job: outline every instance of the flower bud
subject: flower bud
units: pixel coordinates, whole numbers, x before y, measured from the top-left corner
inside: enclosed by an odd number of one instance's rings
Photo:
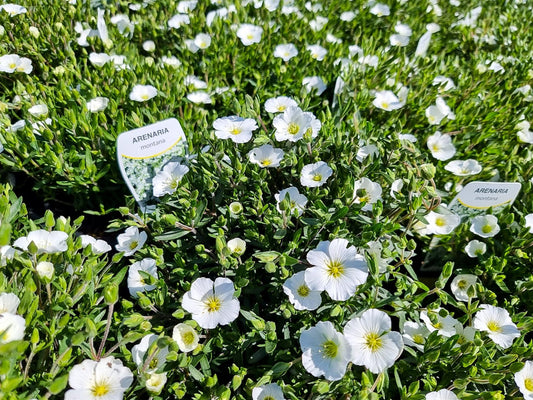
[[[52,279],[54,272],[54,266],[52,263],[45,261],[41,261],[36,265],[35,269],[37,273],[40,278],[46,281],[50,281]]]

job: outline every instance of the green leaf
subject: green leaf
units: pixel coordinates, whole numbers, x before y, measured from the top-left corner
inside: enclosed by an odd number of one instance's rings
[[[266,263],[269,262],[275,262],[281,255],[281,254],[275,251],[267,251],[265,252],[258,252],[253,254],[253,256],[262,262]]]
[[[68,379],[69,374],[64,374],[53,381],[48,388],[51,393],[53,394],[57,394],[64,390],[67,385]]]

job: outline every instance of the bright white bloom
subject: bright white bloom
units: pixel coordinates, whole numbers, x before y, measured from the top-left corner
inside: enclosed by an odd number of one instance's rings
[[[418,322],[406,321],[404,324],[402,337],[405,345],[412,347],[414,347],[422,352],[424,350],[424,346],[427,338],[430,334],[430,332],[426,325]]]
[[[98,240],[88,235],[80,235],[82,247],[84,248],[90,245],[93,253],[98,255],[103,254],[111,250],[112,249],[110,245],[104,240]]]
[[[363,256],[359,254],[354,246],[349,246],[348,240],[341,238],[337,238],[332,241],[321,241],[315,250],[308,251],[307,260],[312,266],[305,271],[305,282],[311,290],[322,291],[327,291],[328,295],[334,300],[343,301],[348,299],[355,294],[358,286],[366,282],[368,274],[368,269],[367,264]]]
[[[390,8],[385,4],[379,3],[374,4],[369,11],[370,13],[379,17],[386,16],[390,15]]]
[[[168,22],[168,26],[171,28],[177,29],[184,25],[189,25],[190,23],[190,17],[186,14],[177,14],[170,18]]]
[[[284,154],[283,150],[274,147],[268,144],[266,144],[252,150],[248,153],[249,161],[258,165],[262,168],[268,167],[269,168],[279,167],[281,161],[282,161]]]
[[[0,72],[5,72],[9,73],[18,72],[23,72],[27,74],[31,72],[33,68],[30,59],[23,57],[21,57],[15,54],[8,54],[0,57]]]
[[[7,127],[6,130],[9,132],[14,133],[22,129],[26,126],[26,122],[24,120],[20,120],[16,122]]]
[[[317,290],[311,290],[307,285],[305,281],[305,270],[294,274],[284,282],[283,289],[285,293],[289,297],[289,301],[294,305],[295,309],[300,310],[315,310],[320,306],[322,298],[321,297],[321,291]]]
[[[297,107],[296,101],[288,97],[284,96],[277,97],[268,99],[265,103],[265,109],[267,112],[274,113],[283,112],[289,107]]]
[[[274,196],[277,202],[277,208],[279,212],[283,212],[280,208],[280,204],[286,197],[289,202],[289,210],[290,214],[296,212],[298,216],[302,214],[305,208],[306,204],[308,200],[306,196],[300,193],[296,187],[291,187],[282,190]]]
[[[445,92],[455,88],[456,87],[453,80],[451,78],[440,75],[439,75],[434,78],[434,79],[432,83],[433,86],[439,86],[439,91]]]
[[[449,171],[458,176],[468,176],[477,174],[481,172],[482,168],[481,164],[477,160],[471,159],[466,160],[454,160],[448,163],[444,168]]]
[[[529,229],[529,232],[532,233],[533,233],[533,214],[529,214],[525,216],[525,223],[524,227]]]
[[[246,250],[246,242],[243,240],[239,238],[235,238],[230,240],[227,242],[227,248],[230,250],[233,255],[237,256],[241,256]]]
[[[451,391],[447,389],[440,389],[442,390],[431,392],[426,394],[425,399],[426,400],[459,400],[459,398]]]
[[[196,91],[190,93],[186,96],[188,100],[196,104],[210,104],[212,103],[212,99],[210,95],[207,92],[203,91]]]
[[[45,261],[41,261],[36,265],[35,270],[36,272],[39,277],[46,280],[51,280],[54,274],[55,268],[54,270],[54,265],[50,262]]]
[[[390,194],[394,199],[397,199],[396,194],[400,194],[401,193],[404,186],[404,182],[403,179],[397,179],[391,183]]]
[[[195,9],[197,5],[197,0],[183,0],[178,3],[177,7],[177,11],[180,13],[189,13]]]
[[[412,29],[406,24],[404,24],[397,22],[394,28],[395,32],[402,36],[409,37],[412,35]]]
[[[364,145],[362,146],[358,149],[356,157],[357,161],[362,162],[368,157],[373,158],[379,155],[379,150],[376,145],[371,144],[369,145]]]
[[[37,254],[48,253],[55,253],[67,251],[68,247],[67,242],[68,236],[65,232],[59,231],[53,231],[49,232],[45,230],[37,230],[29,233],[26,237],[22,237],[16,240],[12,245],[21,249],[27,251],[30,243],[33,242],[37,248]]]
[[[316,94],[319,96],[326,90],[327,86],[323,80],[318,76],[311,76],[307,77],[303,77],[302,84],[307,92],[309,93],[314,90],[316,90]]]
[[[398,332],[391,331],[391,319],[385,312],[375,309],[369,309],[362,313],[360,317],[351,319],[346,325],[344,329],[344,333],[345,337],[352,349],[352,356],[351,360],[354,364],[364,366],[374,373],[380,373],[393,365],[402,352],[404,347],[401,334]]]
[[[65,393],[64,400],[80,400],[78,399],[90,400],[121,400],[129,387],[133,382],[133,375],[129,368],[123,366],[122,362],[111,356],[98,360],[100,361],[85,360],[81,363],[74,366],[69,373],[69,384],[72,388]]]
[[[427,146],[431,153],[433,157],[439,160],[443,161],[447,160],[451,158],[455,155],[456,150],[453,144],[450,136],[441,134],[442,133],[438,131],[432,135],[428,137],[427,142]]]
[[[518,372],[514,374],[514,378],[515,382],[523,396],[525,400],[533,400],[533,361],[525,361],[524,367]]]
[[[194,39],[194,45],[200,49],[203,50],[207,49],[210,46],[211,42],[211,38],[209,34],[205,33],[198,33]]]
[[[269,11],[271,12],[276,10],[278,7],[280,3],[280,0],[264,0],[263,2],[263,6]]]
[[[162,56],[161,59],[162,64],[173,68],[178,68],[180,65],[181,67],[181,61],[175,56]]]
[[[275,135],[276,140],[279,141],[289,140],[291,142],[295,142],[301,139],[308,130],[312,132],[313,128],[312,127],[313,118],[311,113],[304,112],[298,107],[288,107],[283,113],[275,117],[272,124],[276,128]]]
[[[187,166],[177,162],[168,162],[156,175],[152,180],[153,190],[153,195],[156,197],[161,197],[167,194],[173,194],[177,189],[179,183],[183,177],[189,170]]]
[[[432,125],[436,125],[440,124],[443,119],[447,117],[447,118],[452,120],[455,119],[455,114],[451,110],[451,109],[441,97],[436,98],[436,105],[429,106],[425,111],[426,117],[428,118],[428,122]]]
[[[389,40],[391,45],[393,46],[404,47],[408,45],[409,44],[410,36],[406,36],[398,34],[394,34],[390,36]]]
[[[451,213],[445,213],[443,214],[432,211],[430,211],[425,217],[428,223],[426,227],[428,235],[429,234],[445,235],[450,233],[459,225],[461,221],[461,217],[455,214]]]
[[[254,387],[252,391],[252,400],[284,400],[283,392],[281,388],[278,384],[274,383],[270,383],[270,384]]]
[[[508,311],[502,308],[493,306],[492,305],[482,304],[480,306],[481,310],[476,313],[473,320],[473,327],[479,330],[487,332],[488,336],[497,344],[505,349],[511,347],[514,339],[520,337],[520,333],[517,327],[510,318]]]
[[[159,337],[157,334],[148,334],[141,339],[140,343],[133,346],[131,350],[132,358],[135,363],[139,368],[139,370],[144,370],[148,372],[154,372],[163,366],[166,362],[166,358],[169,353],[169,347],[159,348],[156,343]],[[145,370],[143,367],[148,358],[152,358]]]
[[[520,142],[531,144],[533,144],[533,131],[530,131],[530,124],[527,120],[523,119],[515,126],[518,130],[517,134]],[[526,118],[523,115],[522,118]]]
[[[187,324],[183,323],[178,323],[173,329],[172,339],[178,344],[180,351],[184,352],[188,352],[193,351],[197,347],[199,342],[199,338],[198,334],[194,328]]]
[[[151,40],[146,40],[148,41],[144,41],[142,45],[143,49],[148,52],[152,52],[155,51],[156,47],[155,42]]]
[[[161,373],[149,372],[148,377],[145,382],[146,389],[153,394],[159,394],[162,390],[167,381],[167,373]]]
[[[258,128],[256,121],[250,118],[244,118],[237,116],[229,116],[216,119],[213,123],[213,127],[215,130],[216,137],[220,139],[230,139],[235,143],[247,143],[252,137],[252,132]]]
[[[480,215],[472,218],[472,223],[470,229],[471,232],[483,238],[494,237],[500,230],[497,217],[493,215]]]
[[[111,23],[116,25],[118,30],[120,34],[131,38],[134,32],[135,25],[131,22],[128,15],[124,14],[118,14],[111,17],[110,20]]]
[[[475,334],[476,330],[472,327],[468,326],[464,327],[461,323],[457,323],[455,326],[456,331],[456,335],[458,335],[457,344],[453,347],[456,347],[469,342],[473,342],[475,337]]]
[[[182,302],[182,307],[192,314],[192,318],[204,329],[212,329],[219,325],[227,325],[233,321],[238,317],[240,309],[240,303],[234,296],[235,290],[231,279],[218,277],[214,282],[208,278],[198,278],[192,283],[191,288],[184,296]]]
[[[371,181],[370,179],[364,177],[359,180],[354,182],[354,191],[353,196],[355,204],[366,203],[361,210],[368,211],[372,210],[372,204],[376,203],[379,200],[381,200],[382,189],[379,183]]]
[[[465,251],[469,257],[474,258],[475,258],[486,253],[487,247],[485,243],[477,240],[471,240],[465,247]]]
[[[392,91],[388,90],[378,91],[375,94],[375,98],[373,102],[374,106],[387,111],[390,111],[398,109],[404,106],[404,103],[400,101],[400,100]]]
[[[124,252],[124,256],[130,256],[142,248],[144,244],[147,239],[147,234],[143,231],[139,232],[139,228],[132,226],[127,228],[125,232],[117,236],[118,243],[115,247],[118,252]]]
[[[319,162],[305,165],[302,169],[300,177],[300,182],[302,186],[311,187],[321,187],[332,174],[333,170],[324,162],[319,160]]]
[[[149,284],[150,279],[141,274],[141,272],[150,276],[157,280],[158,278],[158,274],[155,260],[151,258],[146,258],[137,262],[136,262],[129,267],[127,282],[129,292],[132,297],[137,298],[138,296],[138,292],[146,292],[154,290],[157,286],[154,284]]]
[[[291,43],[289,44],[283,44],[276,46],[276,47],[274,51],[274,57],[281,58],[285,61],[287,62],[288,61],[292,58],[298,55],[298,51],[295,45]]]
[[[327,53],[327,50],[323,47],[317,44],[313,45],[309,45],[305,48],[311,53],[311,57],[316,60],[321,61],[323,60]]]
[[[23,340],[24,336],[25,326],[25,320],[23,317],[7,312],[3,312],[5,313],[0,313],[0,344],[7,343],[18,340]]]
[[[7,313],[15,314],[17,313],[17,309],[20,303],[20,299],[19,298],[16,294],[12,293],[1,293],[0,296],[0,314]]]
[[[398,137],[399,140],[409,141],[409,142],[413,143],[417,142],[417,138],[414,135],[410,134],[399,134]]]
[[[438,32],[440,29],[440,25],[433,23],[431,23],[426,26],[427,32],[422,35],[418,42],[417,47],[415,51],[415,56],[421,57],[425,57],[430,43],[432,34]]]
[[[86,103],[87,109],[90,112],[94,113],[102,111],[106,109],[108,105],[109,101],[109,99],[105,97],[97,97],[92,99]]]
[[[436,318],[436,322],[434,324],[430,318],[427,311],[422,311],[420,314],[420,318],[423,320],[430,332],[437,331],[439,335],[446,337],[450,337],[456,334],[455,325],[459,323],[459,321],[448,314],[443,318],[440,314],[441,308],[435,309],[437,310],[432,311],[432,315]]]
[[[89,56],[89,61],[94,65],[100,67],[104,66],[106,63],[110,61],[110,57],[108,54],[104,53],[99,53],[91,52]]]
[[[319,15],[318,14],[314,20],[309,21],[309,25],[312,30],[316,32],[322,30],[327,23],[328,22],[328,18]]]
[[[6,266],[8,262],[9,261],[10,261],[14,258],[16,251],[13,247],[8,245],[5,245],[0,247],[0,267],[2,266]]]
[[[22,14],[27,12],[26,8],[20,5],[9,3],[7,4],[0,5],[0,11],[2,11],[7,12],[10,17],[11,17]]]
[[[129,95],[130,100],[139,102],[143,102],[151,99],[157,95],[157,90],[154,86],[150,85],[135,85]]]
[[[315,326],[303,331],[299,339],[302,352],[302,363],[305,369],[314,376],[317,377],[324,375],[325,379],[332,381],[340,380],[344,375],[348,364],[352,356],[351,352],[351,348],[343,334],[337,331],[331,322],[318,322]]]
[[[241,24],[239,28],[236,33],[243,45],[248,46],[261,41],[261,37],[264,30],[259,26],[254,25],[250,24]]]
[[[28,111],[32,116],[37,117],[45,116],[49,111],[47,105],[43,104],[38,104],[29,108]]]
[[[347,22],[351,22],[356,16],[357,14],[353,11],[347,11],[340,14],[340,20]]]
[[[477,276],[470,274],[458,274],[452,281],[450,285],[450,290],[451,288],[452,293],[458,301],[463,301],[467,302],[469,299],[468,293],[468,289],[473,286],[475,290],[475,285],[477,281]]]

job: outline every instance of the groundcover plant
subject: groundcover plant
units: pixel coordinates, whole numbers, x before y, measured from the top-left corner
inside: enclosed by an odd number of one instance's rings
[[[0,4],[0,399],[492,399],[533,398],[533,275],[532,119],[533,115],[533,31],[526,26],[533,9],[529,1],[403,0],[372,1],[228,0],[176,1],[32,0]],[[176,117],[188,140],[178,155],[160,155],[149,164],[137,159],[128,163],[137,185],[156,207],[147,212],[136,204],[119,172],[115,145],[119,133]],[[486,201],[506,194],[507,182],[522,185],[515,200],[474,210],[451,201],[467,184],[477,181],[496,184],[481,190]],[[90,217],[102,221],[97,227],[86,223]]]

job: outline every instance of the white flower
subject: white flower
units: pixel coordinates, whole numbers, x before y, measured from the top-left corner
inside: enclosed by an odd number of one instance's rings
[[[24,336],[25,326],[25,320],[23,317],[7,312],[3,312],[5,313],[0,313],[0,344],[7,343],[18,340],[23,340]]]
[[[47,280],[51,280],[54,274],[54,265],[50,262],[45,261],[41,261],[36,265],[35,269],[38,276],[43,279]]]
[[[429,106],[426,110],[425,113],[429,123],[432,125],[436,125],[440,124],[443,119],[447,117],[449,119],[455,119],[455,115],[450,108],[442,98],[438,97],[436,101],[436,105]]]
[[[252,150],[248,153],[249,161],[258,165],[262,168],[268,167],[269,168],[279,167],[281,161],[282,161],[284,154],[283,150],[274,147],[268,144],[266,144]]]
[[[201,79],[194,75],[187,75],[184,79],[184,85],[188,86],[191,85],[196,89],[203,89],[207,88],[207,82]]]
[[[244,118],[237,116],[229,116],[216,119],[213,123],[213,127],[215,130],[216,137],[220,139],[230,139],[235,143],[245,143],[251,140],[252,136],[252,132],[258,128],[256,121],[250,118]]]
[[[487,304],[480,304],[480,310],[475,315],[473,321],[474,328],[478,330],[487,332],[488,336],[497,344],[505,349],[511,346],[515,338],[520,337],[520,333],[516,326],[512,321],[507,310]]]
[[[194,39],[194,45],[200,49],[203,50],[207,49],[210,46],[211,42],[211,38],[209,34],[205,33],[198,33]]]
[[[305,281],[305,271],[301,271],[294,274],[289,278],[287,279],[283,285],[283,289],[285,293],[289,297],[289,301],[294,305],[295,309],[300,310],[315,310],[321,305],[321,291],[317,290],[311,290],[307,285]]]
[[[395,32],[402,36],[409,37],[412,35],[412,31],[410,27],[406,24],[404,24],[397,22],[394,28]]]
[[[451,391],[447,389],[440,389],[442,390],[427,393],[425,397],[425,400],[459,400],[457,396]]]
[[[178,323],[173,329],[172,339],[178,344],[180,351],[185,352],[189,352],[194,350],[198,346],[199,340],[199,336],[195,329],[189,325],[184,323]]]
[[[274,113],[283,112],[289,107],[297,107],[296,101],[288,97],[284,96],[277,97],[268,99],[265,103],[265,109],[267,112]]]
[[[323,185],[326,181],[333,173],[332,169],[323,161],[318,161],[320,162],[305,165],[302,169],[300,176],[300,182],[302,186],[309,187],[319,187]]]
[[[332,299],[342,301],[346,300],[355,294],[358,286],[366,282],[368,274],[368,269],[367,264],[363,256],[359,254],[354,246],[348,247],[349,243],[347,239],[337,238],[332,241],[321,241],[315,250],[308,251],[307,260],[312,266],[305,271],[305,282],[311,290],[321,291],[325,290]]]
[[[235,238],[230,240],[227,242],[227,247],[231,252],[234,256],[239,256],[243,255],[246,250],[246,242],[243,240],[239,238]]]
[[[417,47],[415,51],[415,56],[421,57],[425,57],[430,43],[432,34],[438,32],[440,29],[439,24],[431,23],[426,26],[427,32],[423,34],[419,40]]]
[[[168,347],[159,348],[156,343],[159,337],[157,334],[148,334],[141,339],[140,343],[133,346],[131,350],[132,359],[139,368],[139,370],[144,370],[147,372],[155,372],[165,364],[166,358],[169,353]],[[143,367],[148,359],[150,359],[145,369]]]
[[[151,99],[157,95],[157,90],[154,86],[150,85],[135,85],[129,95],[130,100],[139,102],[143,102]]]
[[[198,278],[192,283],[191,288],[184,296],[182,302],[182,307],[192,314],[192,318],[204,329],[212,329],[219,325],[226,325],[232,322],[239,316],[240,306],[238,299],[234,298],[235,290],[231,279],[218,277],[214,282],[208,278]]]
[[[431,153],[433,157],[439,160],[443,161],[447,160],[451,158],[455,155],[456,150],[453,144],[450,136],[441,134],[442,133],[438,131],[432,135],[428,137],[427,142],[427,146]]]
[[[277,202],[277,208],[279,212],[283,212],[280,208],[280,204],[283,200],[287,199],[289,203],[289,211],[291,215],[294,212],[296,212],[298,216],[302,214],[308,201],[306,196],[300,193],[296,187],[291,187],[282,190],[274,196]]]
[[[17,313],[17,309],[20,303],[20,299],[19,298],[16,294],[12,293],[1,293],[0,296],[0,314],[6,313],[15,314]]]
[[[372,210],[372,205],[381,199],[382,189],[380,183],[374,182],[367,178],[364,177],[354,183],[354,191],[353,196],[355,204],[366,203],[361,210],[368,211]]]
[[[10,17],[11,17],[22,14],[27,12],[26,8],[20,5],[10,3],[6,4],[0,5],[0,10],[7,12]]]
[[[110,57],[108,54],[104,53],[99,53],[91,52],[89,56],[89,61],[94,65],[100,67],[104,66],[106,63],[110,61]]]
[[[151,372],[145,382],[146,389],[153,394],[159,394],[162,390],[167,381],[167,373],[159,373]]]
[[[0,267],[2,266],[6,266],[8,262],[12,260],[15,255],[16,251],[13,247],[8,245],[5,245],[0,247]]]
[[[12,245],[21,249],[27,251],[30,243],[33,242],[37,248],[37,254],[48,253],[57,253],[66,251],[68,248],[66,241],[69,235],[61,231],[53,231],[49,232],[45,230],[36,230],[29,233],[26,237],[22,237],[16,240]]]
[[[38,104],[29,108],[28,111],[32,116],[37,117],[45,116],[48,112],[49,111],[47,106],[44,104]]]
[[[390,9],[387,5],[380,3],[375,3],[377,4],[373,5],[369,11],[370,13],[379,17],[386,16],[390,15]]]
[[[302,332],[299,340],[302,351],[302,363],[305,369],[314,376],[317,377],[324,375],[325,379],[332,381],[340,380],[345,374],[347,365],[351,358],[351,348],[343,334],[337,331],[331,322],[322,322],[317,322],[316,326],[310,328]]]
[[[97,97],[92,99],[86,103],[87,109],[90,112],[94,113],[102,111],[106,109],[108,105],[109,101],[109,99],[105,97]]]
[[[375,309],[369,309],[362,313],[360,317],[353,318],[345,325],[344,332],[345,337],[352,349],[352,356],[351,360],[354,364],[364,366],[374,373],[380,373],[388,368],[392,366],[403,350],[403,342],[401,334],[398,332],[391,331],[391,319],[385,312]]]
[[[177,68],[181,65],[181,61],[175,56],[162,56],[161,59],[162,64],[173,68]]]
[[[23,72],[27,74],[31,72],[33,68],[30,59],[23,57],[21,57],[15,54],[8,54],[0,57],[0,72],[5,72],[9,73],[18,72]]]
[[[525,400],[533,400],[533,361],[525,361],[524,367],[518,372],[514,374],[514,378],[515,382],[523,396]]]
[[[397,179],[392,182],[390,190],[390,195],[395,199],[397,199],[396,194],[400,194],[401,193],[404,186],[404,182],[403,179]]]
[[[453,80],[451,78],[440,75],[439,75],[434,78],[434,79],[432,83],[433,86],[439,86],[439,91],[445,92],[455,88],[456,87]]]
[[[533,214],[529,214],[525,216],[525,223],[524,227],[529,229],[529,232],[532,233],[533,233]]]
[[[158,287],[154,284],[149,284],[150,279],[141,274],[141,272],[152,277],[157,281],[158,277],[156,264],[156,260],[150,258],[146,258],[137,262],[136,262],[129,267],[127,282],[129,292],[131,296],[135,298],[138,297],[138,292],[148,292]]]
[[[426,227],[428,234],[432,234],[445,235],[450,233],[459,225],[461,221],[461,217],[455,214],[451,213],[445,213],[443,214],[432,211],[430,211],[425,217],[428,223]]]
[[[283,392],[281,388],[278,384],[274,383],[270,383],[270,384],[254,387],[252,391],[252,400],[284,400]]]
[[[196,104],[211,104],[212,102],[211,96],[206,92],[204,91],[196,91],[190,93],[186,96],[188,100]]]
[[[414,135],[410,134],[399,134],[398,137],[399,140],[409,141],[409,142],[413,143],[417,142],[417,138]]]
[[[389,40],[391,45],[393,46],[404,47],[408,45],[409,44],[410,36],[406,36],[398,34],[394,34],[390,36]]]
[[[312,125],[313,120],[312,113],[304,112],[298,107],[291,107],[286,108],[283,114],[277,115],[274,119],[272,124],[276,128],[275,135],[276,140],[279,141],[289,140],[291,142],[295,142],[303,138],[304,134],[308,131],[312,133],[313,130]]]
[[[376,145],[371,144],[369,145],[364,145],[362,146],[358,149],[356,157],[357,161],[362,162],[368,157],[373,158],[379,155],[379,150]]]
[[[111,17],[110,21],[111,23],[116,25],[119,32],[121,34],[125,36],[130,37],[133,35],[135,26],[130,20],[128,15],[124,14],[118,14]]]
[[[387,111],[397,110],[405,105],[392,91],[388,90],[378,91],[375,94],[375,98],[373,102],[374,106]]]
[[[323,47],[317,44],[313,45],[309,45],[305,48],[311,53],[312,58],[317,60],[318,61],[322,61],[326,55],[328,51]]]
[[[69,373],[69,384],[72,388],[65,393],[64,400],[77,400],[82,398],[85,400],[101,400],[105,397],[106,400],[121,400],[129,387],[133,382],[133,375],[129,368],[123,366],[122,362],[111,356],[98,360],[100,361],[85,360],[81,363],[74,366]]]
[[[455,160],[448,163],[444,168],[449,171],[458,176],[468,176],[477,174],[481,172],[482,168],[481,164],[477,160],[471,159],[466,160]]]
[[[318,76],[310,76],[308,77],[304,77],[302,81],[302,84],[305,89],[307,93],[309,93],[313,90],[316,90],[316,94],[319,96],[326,90],[327,86],[323,80]]]
[[[168,26],[171,28],[177,29],[184,25],[189,25],[190,23],[190,17],[186,14],[177,14],[170,18],[168,22]]]
[[[353,11],[344,11],[346,12],[342,12],[340,16],[340,20],[347,22],[351,22],[356,16],[357,14]]]
[[[477,240],[473,240],[468,242],[468,243],[465,247],[465,251],[469,257],[474,258],[475,258],[481,255],[485,254],[487,247],[485,243]]]
[[[483,238],[494,237],[500,230],[497,217],[493,215],[480,215],[472,218],[472,223],[470,229],[471,232]]]
[[[81,239],[81,243],[83,248],[88,247],[86,246],[91,245],[92,252],[97,255],[103,254],[111,250],[112,248],[111,247],[106,241],[102,240],[96,239],[88,235],[82,235],[80,237]]]
[[[418,322],[406,321],[404,324],[402,337],[405,345],[413,347],[423,352],[426,339],[430,333],[426,325]]]
[[[432,315],[435,319],[435,323],[434,324],[429,316],[427,311],[422,311],[420,314],[420,318],[423,320],[430,332],[438,331],[439,336],[450,337],[456,334],[455,325],[460,322],[447,313],[444,317],[441,314],[441,308],[437,308],[436,310],[431,311]]]
[[[289,44],[283,44],[276,46],[276,47],[274,51],[274,57],[281,58],[285,61],[287,62],[288,61],[292,58],[298,55],[298,51],[295,45],[291,43]]]
[[[475,287],[477,280],[477,276],[470,274],[458,274],[452,281],[450,285],[450,290],[451,288],[452,293],[458,301],[463,301],[467,302],[469,299],[468,291],[471,286]]]
[[[261,37],[264,30],[259,26],[254,25],[250,24],[241,24],[239,28],[236,33],[243,45],[248,46],[261,41]]]
[[[315,31],[319,31],[323,29],[323,27],[327,24],[328,20],[328,18],[319,15],[318,14],[314,20],[309,21],[309,25],[312,30]]]
[[[139,232],[139,228],[132,226],[127,228],[125,232],[117,236],[118,243],[115,247],[118,252],[124,252],[124,256],[130,256],[142,248],[147,238],[147,234],[143,231]]]
[[[161,197],[167,194],[173,194],[177,189],[179,183],[183,177],[189,170],[187,166],[177,162],[168,162],[156,175],[152,180],[153,190],[153,195],[156,197]]]
[[[148,52],[152,52],[155,51],[156,46],[154,41],[150,40],[146,40],[148,41],[144,41],[142,44],[143,49]]]

